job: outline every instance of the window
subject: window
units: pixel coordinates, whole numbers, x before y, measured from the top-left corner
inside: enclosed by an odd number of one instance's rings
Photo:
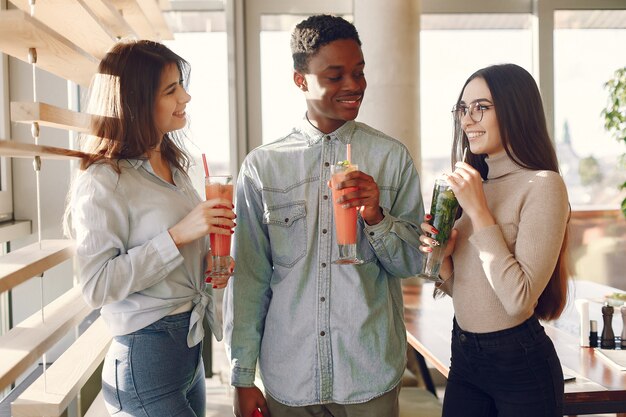
[[[303,15],[261,15],[261,25],[260,40],[262,112],[262,133],[263,143],[271,142],[288,133],[295,122],[304,116],[306,109],[306,104],[299,89],[295,85],[293,81],[293,64],[290,49],[290,41],[291,33],[296,24],[307,17]]]
[[[453,127],[451,110],[457,99],[465,80],[475,71],[489,65],[501,63],[515,63],[531,71],[532,67],[532,34],[530,28],[530,14],[473,14],[469,15],[457,14],[428,14],[421,17],[420,52],[421,152],[421,179],[426,211],[429,211],[432,188],[435,178],[444,172],[450,172],[450,158],[453,135]]]
[[[289,133],[295,122],[303,118],[306,111],[306,104],[301,92],[295,85],[293,81],[293,64],[290,47],[291,34],[296,24],[308,17],[310,15],[270,15],[266,14],[261,16],[260,49],[261,68],[262,120],[262,133],[263,143],[271,142]],[[344,16],[347,20],[352,20],[350,16]]]
[[[561,170],[567,186],[573,212],[570,224],[570,253],[575,275],[582,278],[605,283],[623,289],[622,273],[626,267],[625,255],[626,247],[626,222],[618,208],[626,193],[617,187],[626,180],[626,170],[618,165],[619,155],[626,153],[626,149],[606,132],[601,114],[607,103],[608,93],[604,86],[618,68],[625,66],[623,48],[626,43],[626,11],[562,10],[554,12],[554,75],[555,97],[555,138]]]
[[[561,169],[568,188],[571,203],[574,209],[598,209],[617,208],[625,195],[617,187],[626,180],[626,172],[619,167],[619,155],[626,153],[626,149],[606,132],[601,114],[607,103],[608,93],[603,86],[613,75],[616,69],[626,66],[623,51],[626,40],[626,11],[555,11],[554,47],[555,91],[555,138]]]
[[[192,98],[187,107],[189,126],[187,148],[194,161],[190,174],[195,187],[201,196],[204,196],[203,168],[201,154],[205,152],[211,173],[216,175],[232,173],[233,165],[237,161],[231,161],[229,129],[229,89],[227,46],[224,12],[174,12],[168,16],[175,33],[175,39],[164,43],[191,64],[189,92]]]

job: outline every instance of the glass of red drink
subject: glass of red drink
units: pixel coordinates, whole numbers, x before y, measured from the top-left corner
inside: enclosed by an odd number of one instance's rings
[[[347,161],[343,161],[331,166],[331,181],[336,235],[339,251],[339,258],[332,262],[336,264],[362,264],[363,262],[357,255],[357,207],[344,208],[342,205],[337,203],[337,199],[346,194],[356,190],[355,186],[341,189],[336,189],[336,185],[342,181],[349,172],[358,170],[358,166]]]
[[[226,277],[230,275],[231,257],[230,258],[231,234],[220,234],[210,233],[210,239],[212,262],[212,266],[210,275],[213,277]],[[234,189],[232,175],[225,175],[223,176],[211,176],[205,177],[205,191],[207,200],[217,198],[228,199],[232,204]]]

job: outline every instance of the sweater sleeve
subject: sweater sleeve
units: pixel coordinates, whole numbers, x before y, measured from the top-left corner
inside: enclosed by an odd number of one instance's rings
[[[510,316],[517,316],[534,307],[553,273],[561,249],[569,215],[569,207],[566,187],[559,174],[549,171],[539,171],[532,179],[527,193],[519,210],[519,222],[513,252],[507,245],[502,224],[498,224],[479,230],[468,239],[478,252],[486,276],[496,295]]]

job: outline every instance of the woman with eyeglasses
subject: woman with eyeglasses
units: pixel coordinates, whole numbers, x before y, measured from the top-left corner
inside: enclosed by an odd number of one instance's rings
[[[454,172],[446,176],[460,204],[461,213],[455,224],[440,272],[443,283],[437,285],[436,293],[452,296],[455,313],[452,335],[451,364],[443,406],[443,416],[483,417],[490,416],[561,416],[564,389],[562,369],[553,345],[538,320],[557,319],[565,306],[567,294],[567,226],[570,212],[566,187],[560,175],[555,150],[548,133],[540,93],[532,76],[518,65],[506,64],[482,68],[468,78],[454,107],[455,136],[452,152]],[[424,221],[421,250],[429,253],[437,242],[429,236],[438,231]],[[468,156],[462,161],[465,149]]]

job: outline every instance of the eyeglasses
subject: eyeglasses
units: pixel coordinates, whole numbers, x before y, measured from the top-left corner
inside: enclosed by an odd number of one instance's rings
[[[484,111],[494,107],[494,104],[489,105],[478,102],[474,102],[467,106],[458,104],[453,107],[452,112],[454,118],[459,121],[469,112],[469,115],[472,120],[477,123],[482,120]]]

